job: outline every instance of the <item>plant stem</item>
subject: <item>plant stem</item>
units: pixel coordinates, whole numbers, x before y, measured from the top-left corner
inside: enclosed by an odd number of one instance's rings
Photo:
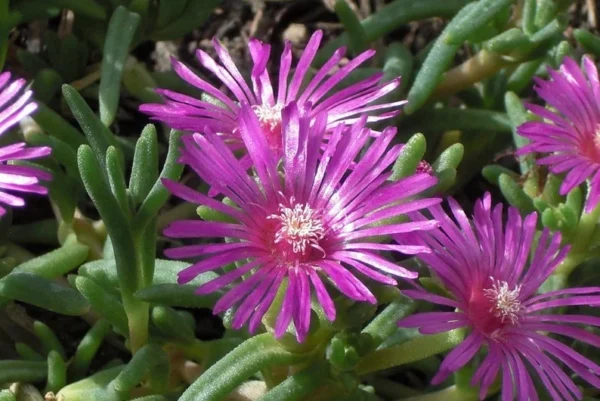
[[[443,352],[453,348],[462,342],[464,335],[464,331],[460,329],[432,335],[420,336],[399,345],[387,348],[380,349],[365,356],[359,363],[357,367],[357,373],[361,375],[421,360],[426,358]]]
[[[149,304],[138,300],[132,294],[127,291],[122,291],[122,298],[123,304],[128,320],[130,347],[133,353],[145,345],[148,339],[149,309]]]
[[[494,75],[500,70],[511,63],[498,54],[490,52],[484,49],[460,65],[445,73],[443,81],[434,89],[433,96],[438,97],[442,97],[447,96],[468,88],[474,84]]]

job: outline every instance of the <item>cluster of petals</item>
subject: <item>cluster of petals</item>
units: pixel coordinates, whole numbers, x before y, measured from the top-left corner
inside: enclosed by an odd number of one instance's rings
[[[371,104],[397,88],[401,82],[399,78],[380,84],[383,74],[379,73],[351,85],[341,90],[333,91],[350,73],[375,54],[375,50],[367,50],[335,71],[344,57],[346,48],[339,48],[315,73],[303,89],[307,75],[311,74],[311,65],[315,58],[323,35],[320,30],[313,34],[305,48],[292,75],[292,44],[287,40],[281,58],[276,94],[267,67],[270,56],[270,45],[251,38],[248,45],[253,64],[251,72],[251,87],[246,81],[227,51],[220,42],[214,38],[213,43],[218,59],[218,63],[202,50],[197,50],[196,55],[200,64],[215,75],[230,92],[233,98],[201,78],[185,65],[174,59],[172,63],[175,71],[183,80],[207,94],[218,102],[197,99],[166,89],[158,90],[165,102],[161,104],[146,104],[141,106],[140,110],[176,129],[194,132],[203,132],[206,127],[223,136],[229,146],[235,151],[243,147],[238,123],[242,103],[249,104],[257,116],[270,146],[281,151],[281,110],[292,101],[301,109],[307,108],[312,119],[323,112],[327,113],[327,128],[332,129],[340,123],[352,124],[364,113],[382,112],[367,118],[368,122],[384,120],[398,114],[397,108],[406,101]]]
[[[51,180],[51,174],[33,167],[8,163],[17,160],[31,160],[49,155],[52,150],[48,147],[27,147],[24,141],[0,147],[0,204],[16,207],[24,206],[25,202],[20,196],[13,193],[26,193],[47,194],[47,189],[40,184],[40,180]],[[0,73],[0,135],[2,135],[21,120],[36,110],[37,105],[31,100],[32,94],[31,90],[24,90],[26,83],[23,79],[11,80],[10,72]],[[0,205],[0,216],[6,213],[6,208]]]
[[[404,292],[406,295],[440,305],[447,310],[415,314],[399,321],[401,327],[418,328],[422,334],[432,334],[465,327],[469,333],[464,341],[447,355],[433,381],[436,385],[475,358],[481,348],[488,349],[472,378],[472,386],[480,385],[480,400],[484,398],[497,377],[501,375],[502,400],[535,401],[539,399],[531,374],[535,372],[554,401],[582,399],[582,392],[563,368],[569,369],[594,386],[600,388],[600,366],[553,336],[557,336],[600,347],[600,337],[584,328],[600,326],[600,318],[576,314],[561,314],[556,309],[571,306],[600,306],[600,287],[570,288],[537,294],[538,289],[566,256],[569,247],[561,247],[561,234],[550,234],[546,228],[536,239],[537,214],[533,213],[523,218],[517,209],[510,206],[505,224],[502,205],[492,206],[490,194],[486,194],[476,205],[472,222],[454,199],[449,199],[450,215],[445,213],[439,205],[431,208],[431,214],[440,224],[439,228],[425,232],[410,234],[413,243],[430,248],[431,252],[419,256],[429,266],[448,292],[448,297],[429,293],[419,287]],[[419,214],[413,214],[413,220],[419,222],[426,218]]]
[[[328,287],[332,286],[352,300],[376,303],[375,297],[363,281],[367,279],[389,285],[396,285],[395,278],[414,279],[417,274],[379,256],[379,250],[414,254],[428,251],[424,247],[374,242],[372,237],[432,229],[436,221],[402,222],[389,221],[392,217],[420,210],[439,203],[437,198],[418,198],[419,194],[435,185],[436,178],[428,174],[416,174],[395,182],[388,180],[391,174],[390,168],[399,155],[401,145],[389,146],[397,130],[386,128],[365,151],[365,147],[372,133],[365,125],[367,117],[362,117],[351,125],[339,124],[325,141],[328,117],[322,113],[313,117],[293,102],[282,109],[282,146],[285,151],[282,158],[270,147],[261,124],[250,105],[241,103],[239,132],[252,162],[254,174],[249,175],[246,168],[225,143],[223,138],[211,129],[184,137],[181,161],[189,166],[212,188],[231,201],[224,203],[178,183],[165,181],[167,188],[181,199],[211,208],[228,216],[229,222],[191,220],[173,222],[164,232],[169,237],[204,239],[217,238],[214,242],[186,245],[165,251],[170,258],[200,258],[197,262],[179,273],[179,281],[184,283],[205,272],[236,263],[234,268],[198,288],[199,295],[227,289],[214,308],[216,314],[235,307],[232,327],[239,328],[248,323],[250,330],[255,332],[281,287],[285,292],[274,330],[277,338],[285,333],[292,322],[298,341],[302,342],[308,333],[311,317],[311,298],[314,294],[329,321],[336,318],[336,310]],[[243,281],[236,285],[235,281],[243,277]]]
[[[592,60],[587,56],[583,58],[584,72],[572,58],[566,57],[558,72],[549,68],[550,81],[536,79],[536,92],[553,110],[534,104],[527,104],[529,110],[543,119],[539,121],[532,121],[522,124],[518,129],[519,134],[531,141],[516,152],[520,155],[525,155],[533,153],[548,154],[536,160],[538,164],[547,166],[552,173],[560,174],[565,173],[565,178],[559,192],[564,195],[587,180],[589,180],[589,188],[585,211],[590,211],[600,203],[600,83],[597,69]]]

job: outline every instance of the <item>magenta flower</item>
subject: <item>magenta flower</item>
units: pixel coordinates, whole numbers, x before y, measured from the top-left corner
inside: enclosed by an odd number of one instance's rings
[[[26,148],[25,142],[19,142],[8,146],[0,147],[0,203],[16,207],[24,206],[25,202],[21,197],[13,195],[9,192],[17,192],[47,194],[47,189],[39,184],[39,180],[51,180],[51,174],[32,167],[9,164],[10,161],[19,160],[28,160],[46,156],[52,151],[49,147],[32,147]],[[32,95],[30,90],[23,91],[25,84],[24,79],[18,79],[11,82],[11,73],[5,72],[0,75],[0,136],[23,118],[29,115],[36,109],[37,105],[30,100]],[[6,213],[6,209],[0,205],[0,217]]]
[[[404,291],[411,297],[450,307],[449,311],[422,313],[407,317],[399,322],[400,327],[417,327],[424,335],[464,327],[470,332],[462,343],[447,355],[433,381],[438,384],[473,359],[480,349],[487,348],[487,355],[482,361],[472,379],[472,384],[481,386],[479,399],[483,400],[498,374],[502,373],[502,401],[509,401],[515,397],[519,400],[539,400],[530,373],[534,371],[555,401],[581,399],[582,393],[558,364],[562,364],[593,385],[600,388],[600,366],[581,355],[572,348],[549,336],[554,334],[600,347],[600,337],[578,326],[600,326],[600,318],[575,314],[559,314],[554,308],[581,305],[600,306],[600,288],[570,288],[536,295],[536,291],[565,257],[569,247],[560,248],[561,234],[550,235],[547,229],[542,232],[534,252],[531,248],[536,241],[537,214],[533,213],[523,219],[516,208],[509,208],[507,223],[503,224],[502,204],[492,208],[490,195],[486,194],[476,205],[472,223],[453,199],[448,200],[455,221],[445,213],[439,205],[431,208],[432,216],[440,222],[440,228],[412,236],[419,238],[418,245],[430,246],[432,253],[419,255],[430,267],[453,297],[449,298],[428,293],[421,289]]]
[[[331,284],[352,300],[376,303],[375,297],[358,276],[389,285],[397,284],[393,276],[412,279],[416,274],[380,256],[377,251],[381,250],[414,254],[426,251],[423,247],[383,244],[368,240],[373,236],[430,229],[436,225],[436,221],[408,222],[386,222],[382,220],[439,203],[439,199],[415,199],[417,195],[435,184],[436,179],[426,174],[417,174],[396,182],[389,181],[389,169],[399,154],[400,144],[386,151],[396,131],[392,128],[385,129],[359,160],[359,153],[369,138],[370,130],[365,128],[366,116],[349,127],[339,124],[324,145],[327,117],[323,114],[316,115],[312,126],[309,116],[300,113],[294,102],[282,111],[282,133],[285,153],[282,160],[283,174],[278,170],[280,160],[269,146],[259,121],[249,105],[242,105],[240,115],[240,134],[252,160],[256,176],[249,176],[245,168],[217,134],[209,129],[204,133],[185,136],[181,161],[191,167],[205,182],[231,200],[234,205],[225,204],[175,182],[165,181],[166,187],[182,199],[212,208],[229,216],[231,222],[197,221],[176,221],[165,230],[166,236],[178,238],[218,238],[213,242],[175,248],[165,251],[169,258],[201,258],[198,262],[178,274],[180,283],[188,282],[201,273],[237,263],[237,267],[198,288],[198,294],[210,293],[233,284],[214,307],[214,314],[236,307],[232,325],[237,329],[249,322],[249,329],[254,333],[285,279],[287,286],[281,311],[276,322],[275,335],[280,338],[293,320],[298,341],[303,342],[309,329],[312,293],[330,321],[335,319],[336,311],[327,287]],[[243,277],[242,283],[231,284]]]
[[[590,212],[600,201],[600,87],[597,68],[591,59],[584,57],[585,75],[575,62],[567,56],[559,71],[549,70],[551,81],[537,80],[536,92],[555,110],[550,110],[534,104],[527,105],[528,109],[545,120],[526,122],[518,128],[519,134],[529,139],[531,143],[518,150],[517,154],[522,155],[533,153],[550,153],[537,161],[538,164],[547,166],[553,174],[566,173],[566,177],[561,186],[560,193],[564,195],[587,180],[589,180],[589,191],[586,203],[586,211]]]
[[[270,146],[274,149],[281,149],[282,109],[293,100],[302,109],[308,107],[312,118],[324,111],[328,114],[327,126],[329,130],[340,123],[353,124],[361,114],[397,107],[406,101],[377,104],[371,104],[397,88],[400,83],[400,77],[385,84],[379,84],[383,74],[379,73],[339,91],[332,92],[332,89],[360,65],[376,53],[372,49],[364,52],[330,75],[345,55],[345,48],[338,49],[332,56],[314,75],[302,90],[301,87],[319,47],[323,32],[317,31],[311,37],[289,82],[292,59],[292,44],[287,41],[281,58],[276,95],[267,68],[271,46],[253,38],[249,42],[249,51],[254,64],[251,73],[251,90],[225,48],[214,38],[213,43],[221,65],[202,50],[197,50],[197,57],[201,65],[213,73],[233,95],[233,99],[214,86],[202,79],[179,61],[173,59],[173,67],[177,74],[188,83],[198,88],[222,103],[222,107],[165,89],[158,90],[165,100],[165,104],[148,104],[140,106],[140,110],[176,129],[202,133],[206,127],[222,135],[228,144],[235,150],[243,146],[238,126],[241,103],[248,103],[254,111]],[[367,118],[369,122],[390,118],[398,114],[397,109]]]

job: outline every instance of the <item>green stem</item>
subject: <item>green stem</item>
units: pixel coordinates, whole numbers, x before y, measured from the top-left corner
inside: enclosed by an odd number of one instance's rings
[[[303,360],[306,356],[289,352],[282,348],[270,333],[266,333],[248,339],[212,366],[202,375],[184,392],[178,401],[217,401],[222,399],[245,380],[260,370],[277,365],[290,365]]]
[[[357,373],[361,375],[421,360],[446,351],[452,349],[462,342],[464,335],[464,331],[460,329],[432,335],[420,336],[399,345],[378,350],[365,356],[359,363],[357,367]]]
[[[122,292],[123,307],[124,307],[128,320],[130,347],[133,353],[134,353],[146,344],[148,337],[149,311],[149,304],[138,300],[130,292]]]
[[[422,395],[402,399],[401,401],[477,401],[479,398],[477,392],[468,392],[462,391],[455,386],[452,386],[445,389],[438,391]]]

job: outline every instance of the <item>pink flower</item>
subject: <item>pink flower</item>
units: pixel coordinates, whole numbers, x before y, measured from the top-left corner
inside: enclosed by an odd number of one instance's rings
[[[488,390],[498,375],[502,374],[502,400],[539,400],[530,372],[536,374],[555,401],[581,399],[583,394],[559,364],[569,369],[596,387],[600,387],[600,366],[548,334],[558,335],[595,346],[600,346],[600,337],[582,328],[588,326],[600,326],[600,318],[576,314],[560,314],[555,308],[582,305],[600,306],[600,288],[569,288],[536,295],[537,290],[565,257],[569,248],[560,248],[561,234],[551,235],[547,229],[542,232],[535,251],[537,214],[533,213],[523,219],[516,208],[508,208],[508,220],[503,224],[503,210],[500,204],[492,208],[490,195],[486,194],[476,205],[473,220],[469,220],[462,209],[452,198],[448,200],[454,219],[445,213],[439,205],[431,208],[432,216],[440,222],[440,228],[416,234],[418,244],[430,247],[432,252],[418,256],[427,263],[453,297],[449,298],[428,293],[421,289],[404,291],[406,295],[447,307],[446,311],[422,313],[407,317],[399,322],[400,327],[416,327],[424,335],[464,327],[470,332],[462,343],[447,355],[432,382],[438,384],[473,359],[482,348],[487,350],[487,355],[481,362],[472,379],[472,385],[481,385],[480,400],[484,399]],[[415,217],[417,222],[425,218]]]
[[[396,285],[395,277],[411,279],[418,275],[378,255],[379,250],[407,253],[424,252],[424,247],[383,244],[368,240],[373,236],[429,229],[438,224],[434,221],[396,223],[383,220],[439,203],[439,199],[414,199],[418,194],[434,185],[437,179],[426,174],[417,174],[396,182],[388,181],[390,170],[400,151],[400,145],[388,147],[396,131],[392,128],[385,129],[363,155],[358,156],[371,135],[364,117],[349,127],[342,124],[334,129],[328,141],[324,142],[327,120],[325,113],[317,115],[311,125],[311,118],[300,112],[293,102],[282,111],[283,159],[279,158],[270,147],[258,119],[249,105],[242,104],[240,114],[240,132],[256,174],[249,176],[245,168],[224,143],[223,138],[209,129],[204,133],[184,137],[182,162],[190,166],[206,183],[232,201],[233,205],[222,203],[175,182],[166,181],[165,185],[176,195],[185,200],[209,207],[229,216],[232,222],[176,221],[164,231],[167,236],[178,238],[215,238],[214,242],[180,247],[166,251],[167,256],[173,258],[200,257],[199,261],[180,273],[179,282],[185,283],[202,273],[238,262],[238,267],[199,287],[198,294],[207,294],[228,286],[228,290],[215,306],[214,314],[236,307],[232,327],[239,328],[249,322],[250,331],[256,330],[283,282],[287,279],[287,286],[281,311],[276,321],[275,336],[282,337],[293,320],[298,341],[303,342],[309,329],[311,312],[311,294],[315,294],[327,318],[334,321],[336,310],[327,286],[331,284],[352,300],[376,303],[375,297],[359,277],[390,285]],[[242,283],[231,284],[243,277]],[[281,161],[283,173],[277,168]]]
[[[600,85],[597,68],[590,58],[584,56],[585,75],[575,62],[567,56],[559,71],[549,70],[551,81],[537,80],[536,90],[539,96],[555,109],[554,111],[532,104],[527,105],[528,109],[545,120],[526,122],[518,128],[518,133],[532,142],[518,150],[517,154],[522,155],[533,153],[547,153],[550,154],[537,160],[538,164],[547,166],[553,174],[566,173],[566,177],[561,186],[560,193],[564,195],[587,180],[589,180],[589,191],[586,203],[586,211],[590,212],[600,201]]]
[[[15,192],[46,194],[48,189],[39,184],[39,180],[50,180],[52,175],[39,169],[27,166],[15,165],[8,163],[15,160],[28,160],[48,156],[52,150],[48,147],[27,147],[23,141],[11,145],[0,147],[0,203],[16,207],[24,206],[25,202],[21,197],[11,194]],[[0,75],[0,136],[23,118],[35,111],[37,106],[31,99],[32,94],[30,90],[22,91],[26,83],[23,79],[10,80],[12,74],[5,72]],[[0,216],[6,214],[6,209],[0,205]]]
[[[311,119],[323,111],[328,114],[327,128],[331,129],[340,123],[352,124],[364,113],[389,109],[402,105],[405,101],[377,104],[371,104],[400,86],[400,77],[385,84],[380,84],[383,73],[376,74],[337,92],[331,91],[356,68],[375,54],[373,49],[364,52],[330,75],[345,55],[345,48],[338,49],[332,56],[314,75],[302,90],[301,85],[310,71],[310,66],[317,52],[323,33],[317,30],[311,37],[290,79],[292,60],[292,45],[287,41],[281,58],[276,94],[266,67],[270,57],[270,46],[255,39],[249,41],[249,51],[254,64],[251,73],[251,89],[236,66],[225,48],[214,38],[213,44],[218,56],[220,64],[200,49],[196,54],[201,65],[213,73],[233,95],[233,99],[197,75],[177,60],[173,60],[173,67],[177,74],[188,83],[198,88],[222,103],[220,106],[165,89],[158,90],[165,100],[165,104],[146,104],[141,106],[140,110],[176,129],[202,133],[206,127],[220,134],[233,149],[237,150],[243,145],[238,126],[241,103],[248,103],[254,111],[270,146],[279,151],[281,147],[282,109],[293,100],[300,109],[309,108]],[[383,120],[397,115],[398,111],[394,110],[375,116],[369,116],[367,122]]]

